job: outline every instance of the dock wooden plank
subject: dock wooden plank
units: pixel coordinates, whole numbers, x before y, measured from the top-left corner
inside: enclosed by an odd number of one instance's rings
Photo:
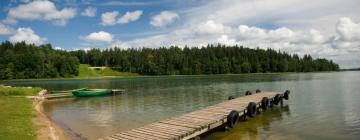
[[[247,106],[249,102],[255,102],[259,106],[261,101],[263,97],[267,97],[271,100],[275,95],[280,93],[272,92],[262,92],[251,95],[240,97],[227,101],[185,114],[178,116],[172,117],[168,119],[150,124],[142,127],[123,132],[107,137],[103,138],[103,140],[146,140],[154,140],[156,139],[163,140],[167,139],[172,140],[187,140],[206,132],[225,123],[226,123],[226,118],[230,111],[234,110],[238,111],[240,116],[244,115],[246,111]]]
[[[160,128],[153,128],[151,129],[146,127],[144,128],[137,129],[137,131],[142,131],[152,133],[157,135],[166,137],[166,138],[170,136],[179,136],[183,134],[184,133],[179,132],[169,131],[168,129]],[[154,131],[155,130],[157,131]]]
[[[153,136],[158,139],[160,140],[164,140],[173,138],[174,137],[178,137],[175,135],[165,135],[164,133],[160,132],[153,131],[141,130],[131,130],[134,132],[142,134],[146,134],[148,135]]]
[[[190,128],[186,127],[173,125],[169,124],[160,123],[156,123],[156,124],[149,125],[152,127],[160,127],[165,128],[170,130],[174,130],[188,132],[195,131],[195,130],[194,128]]]

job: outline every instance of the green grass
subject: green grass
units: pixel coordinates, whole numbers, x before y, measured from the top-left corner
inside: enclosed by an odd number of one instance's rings
[[[16,87],[10,87],[0,86],[0,140],[12,139],[10,140],[36,139],[36,128],[31,121],[35,114],[35,111],[32,106],[32,101],[24,96],[35,95],[42,89],[38,88]]]
[[[79,69],[79,74],[77,78],[91,78],[108,77],[129,77],[140,76],[139,74],[126,72],[121,72],[115,71],[109,68],[106,68],[102,70],[95,70],[89,69],[89,65],[85,64],[80,64]]]

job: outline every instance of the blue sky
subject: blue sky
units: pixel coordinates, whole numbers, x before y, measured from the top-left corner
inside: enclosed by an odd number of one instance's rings
[[[345,2],[341,0],[319,0],[315,1],[305,0],[159,0],[155,1],[145,0],[57,0],[50,1],[44,0],[1,0],[0,5],[1,10],[0,17],[0,41],[10,40],[11,42],[24,41],[37,44],[51,43],[55,48],[68,50],[98,48],[109,48],[114,47],[127,48],[150,47],[154,48],[164,46],[177,45],[181,47],[186,46],[201,46],[211,43],[233,45],[237,44],[252,48],[271,48],[301,55],[310,54],[316,57],[323,57],[331,59],[338,63],[343,68],[360,67],[360,7],[360,0],[349,0]]]
[[[84,36],[93,32],[102,31],[110,33],[116,38],[126,41],[135,38],[162,32],[166,32],[173,27],[169,26],[165,29],[154,28],[149,23],[151,17],[165,10],[169,10],[180,9],[184,6],[182,2],[156,1],[99,1],[92,0],[86,1],[79,1],[73,0],[63,1],[57,0],[59,1],[51,1],[56,5],[57,11],[69,7],[77,9],[77,15],[73,18],[69,19],[66,25],[58,25],[46,20],[27,20],[25,19],[19,20],[17,24],[11,26],[12,28],[29,27],[38,35],[46,38],[48,42],[55,46],[70,50],[76,48],[80,48],[84,47],[83,43],[79,37]],[[101,26],[101,14],[103,13],[117,11],[119,12],[119,16],[124,14],[129,11],[135,11],[140,10],[144,12],[139,19],[133,22],[126,24],[118,24],[111,26]],[[13,8],[18,6],[27,4],[28,1],[23,2],[20,0],[16,1],[11,0],[7,1],[1,1],[2,13],[1,11],[0,19],[6,19],[9,8]],[[91,17],[81,15],[81,12],[88,7],[96,8],[96,12],[95,16]],[[1,40],[8,40],[9,36],[4,35],[0,37]],[[98,45],[94,47],[109,47],[104,45]]]

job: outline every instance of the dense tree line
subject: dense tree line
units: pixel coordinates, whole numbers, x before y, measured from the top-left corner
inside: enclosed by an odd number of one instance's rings
[[[39,78],[69,77],[78,75],[79,60],[68,52],[59,50],[53,50],[50,44],[37,46],[32,44],[26,44],[25,42],[13,43],[6,41],[0,44],[0,79],[16,79]]]
[[[27,44],[25,42],[13,43],[6,41],[0,44],[0,79],[15,79],[38,78],[71,77],[79,74],[79,63],[89,64],[93,66],[107,66],[119,71],[130,72],[146,75],[169,75],[180,74],[184,75],[201,74],[215,74],[238,73],[295,72],[332,71],[339,71],[339,66],[330,60],[324,59],[313,59],[309,54],[301,57],[270,49],[265,50],[261,49],[252,49],[239,46],[207,45],[209,46],[200,48],[194,47],[190,48],[188,47],[180,48],[176,47],[162,48],[125,49],[113,48],[102,50],[98,49],[71,51],[56,50],[52,48],[50,44],[41,45]]]
[[[300,58],[297,54],[292,55],[282,52],[270,49],[265,50],[261,49],[255,49],[245,48],[241,46],[207,45],[209,46],[200,48],[194,47],[190,48],[186,47],[182,49],[177,47],[161,48],[157,48],[153,49],[149,48],[135,49],[126,49],[113,48],[102,50],[98,49],[94,49],[87,51],[81,50],[70,52],[70,53],[78,58],[81,63],[89,64],[93,66],[108,66],[118,70],[137,73],[147,75],[167,75],[180,74],[184,75],[201,74],[220,74],[233,73],[286,72],[302,72],[325,71],[335,71],[339,70],[339,66],[330,60],[324,59],[313,59],[310,55],[306,55]]]

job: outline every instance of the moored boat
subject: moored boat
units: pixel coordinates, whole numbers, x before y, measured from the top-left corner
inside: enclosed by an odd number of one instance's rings
[[[50,91],[49,94],[60,94],[67,93],[71,93],[75,91],[84,91],[88,88],[80,88],[78,89],[69,90],[61,91]]]
[[[77,91],[72,92],[73,95],[79,97],[85,97],[98,96],[111,94],[113,91],[109,89],[87,89],[89,90]]]

